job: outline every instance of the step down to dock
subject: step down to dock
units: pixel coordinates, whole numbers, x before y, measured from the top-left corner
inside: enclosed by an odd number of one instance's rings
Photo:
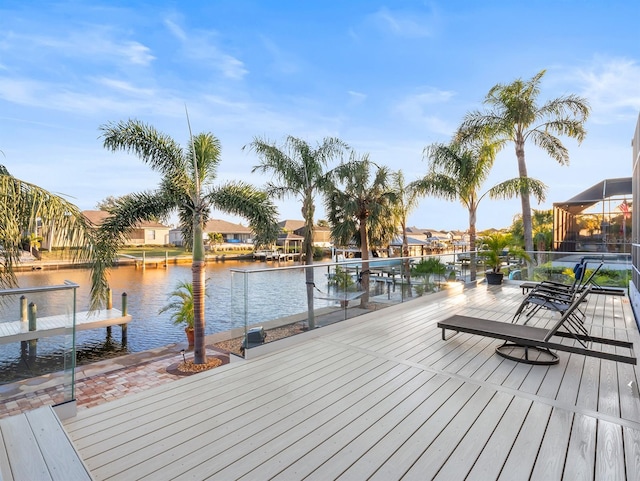
[[[68,436],[54,410],[51,406],[45,406],[28,412],[0,419],[0,481],[22,481],[43,480],[78,481],[92,480],[93,478]]]

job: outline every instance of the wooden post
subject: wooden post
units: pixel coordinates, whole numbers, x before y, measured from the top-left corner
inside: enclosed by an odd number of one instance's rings
[[[111,288],[107,288],[107,295],[106,306],[107,310],[111,310],[113,307],[112,296],[112,292]],[[111,326],[107,326],[106,330],[108,338],[110,335],[111,337]]]
[[[122,345],[126,347],[127,341],[127,323],[123,323],[121,326],[122,334]],[[125,291],[122,295],[122,316],[126,316],[127,314],[127,295]]]
[[[28,323],[28,317],[27,298],[23,294],[20,298],[21,321],[21,322]],[[27,341],[21,341],[21,356],[25,358],[27,351]]]
[[[22,295],[20,298],[21,317],[21,321],[23,322],[27,322],[28,321],[27,300],[26,296]]]
[[[37,328],[36,322],[37,314],[37,308],[35,303],[31,302],[29,305],[28,314],[29,331],[35,331]],[[37,339],[29,340],[29,359],[35,359],[37,355]]]
[[[166,269],[168,266],[168,251],[165,251],[165,261],[164,265]]]
[[[146,259],[146,254],[144,250],[142,253],[142,268],[145,269]]]
[[[35,303],[31,302],[29,305],[28,319],[29,327],[29,331],[34,331],[37,329],[36,322],[37,311],[37,307]]]

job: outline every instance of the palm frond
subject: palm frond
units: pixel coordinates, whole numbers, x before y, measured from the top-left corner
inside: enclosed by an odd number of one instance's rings
[[[529,131],[530,137],[534,144],[540,148],[561,165],[569,165],[569,151],[563,144],[559,138],[545,131],[535,130],[536,131]]]
[[[150,165],[152,169],[164,174],[170,174],[185,170],[184,153],[181,147],[170,137],[159,132],[153,127],[137,120],[131,119],[115,123],[108,123],[101,126],[104,147],[113,152],[122,151],[133,153],[144,162]]]
[[[22,237],[35,231],[36,222],[39,221],[49,237],[63,247],[68,248],[67,252],[73,260],[83,262],[90,260],[94,246],[94,240],[91,229],[86,219],[76,206],[59,195],[54,194],[33,184],[21,180],[9,175],[7,169],[2,168],[6,174],[0,173],[0,226],[0,286],[11,287],[16,285],[14,270],[22,250]]]
[[[269,199],[266,193],[246,183],[240,182],[232,182],[215,188],[206,197],[213,207],[228,213],[241,216],[248,219],[251,228],[255,234],[255,241],[257,245],[269,245],[275,241],[279,232],[277,221],[277,208]]]
[[[487,193],[491,199],[509,199],[518,197],[524,193],[528,195],[533,195],[538,202],[545,202],[547,186],[539,180],[527,177],[518,177],[501,182],[490,189]]]

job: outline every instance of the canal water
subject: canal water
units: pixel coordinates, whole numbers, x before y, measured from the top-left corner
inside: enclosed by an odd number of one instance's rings
[[[147,267],[121,266],[111,270],[109,280],[113,295],[113,306],[120,310],[122,293],[127,292],[128,312],[133,317],[128,326],[127,345],[122,345],[119,325],[113,327],[111,337],[107,337],[105,328],[77,332],[77,363],[82,364],[186,341],[184,329],[171,323],[171,312],[159,313],[179,281],[191,281],[191,264],[182,264],[165,267]],[[235,274],[232,280],[231,269],[255,270],[274,267],[273,263],[234,260],[207,263],[206,334],[212,334],[244,326],[244,317],[238,311],[243,302],[236,297],[243,292],[236,287],[242,284],[242,275]],[[262,322],[304,312],[306,308],[306,298],[304,269],[293,268],[262,275],[251,275],[249,284],[250,303],[260,308],[251,308],[251,324]],[[36,358],[26,359],[19,342],[0,346],[0,382],[6,382],[6,377],[30,377],[51,370],[51,366],[62,362],[62,353],[69,340],[64,336],[39,339]],[[88,311],[90,290],[90,271],[86,269],[43,270],[18,273],[19,287],[59,285],[71,281],[78,284],[76,310]],[[36,303],[38,317],[63,313],[70,296],[70,290],[55,295],[39,293],[30,294],[27,301]],[[9,299],[0,308],[0,322],[18,320],[20,316],[19,299]],[[319,286],[326,286],[326,267],[316,267],[316,281]],[[316,300],[316,307],[326,305],[328,301]],[[232,282],[236,298],[232,303]]]

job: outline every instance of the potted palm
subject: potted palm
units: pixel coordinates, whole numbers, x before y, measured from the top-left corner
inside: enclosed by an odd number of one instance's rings
[[[175,325],[184,326],[185,331],[190,348],[194,346],[194,320],[195,322],[194,310],[193,283],[185,281],[180,281],[169,295],[169,303],[160,309],[159,313],[163,313],[169,311],[171,312],[171,319]]]
[[[486,266],[490,268],[486,271],[485,276],[489,285],[501,285],[503,278],[502,265],[504,258],[513,257],[529,260],[529,257],[523,249],[514,245],[510,234],[494,233],[487,236],[482,239],[482,249],[477,254],[484,259]]]
[[[417,296],[422,296],[427,291],[431,291],[436,290],[435,281],[433,285],[429,282],[432,274],[437,275],[439,279],[446,271],[446,265],[442,263],[440,259],[435,257],[430,258],[423,258],[411,268],[411,275],[415,278],[422,278],[422,282],[414,285]]]
[[[350,272],[340,266],[336,266],[335,271],[329,279],[328,285],[336,288],[339,294],[341,293],[344,294],[350,291],[354,291],[356,287],[356,284]],[[346,298],[340,301],[341,307],[348,307],[348,301]]]

